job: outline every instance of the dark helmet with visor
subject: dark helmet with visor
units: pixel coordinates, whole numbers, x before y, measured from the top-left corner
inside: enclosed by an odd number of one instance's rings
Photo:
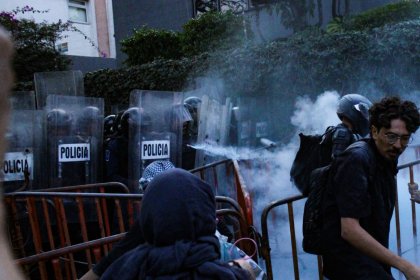
[[[71,114],[67,113],[64,109],[58,108],[54,108],[47,113],[47,122],[48,126],[65,127],[69,127],[72,125],[73,119]]]
[[[145,114],[141,108],[135,107],[131,107],[124,112],[121,117],[118,124],[118,130],[123,133],[128,131],[130,128],[136,128],[141,127],[142,130],[146,130],[150,127],[151,123],[151,119],[149,115]]]
[[[369,109],[373,104],[365,97],[361,95],[357,94],[347,94],[342,97],[339,101],[337,112],[338,117],[341,119],[344,117],[349,120],[352,125],[353,129],[353,133],[359,134],[363,136],[367,135],[369,132]]]
[[[190,106],[194,109],[197,110],[200,105],[202,101],[199,97],[194,96],[190,96],[192,97],[189,97],[184,100],[184,104],[188,104]]]
[[[108,136],[114,133],[114,129],[116,122],[116,115],[112,114],[105,117],[103,122],[104,128],[104,134]]]

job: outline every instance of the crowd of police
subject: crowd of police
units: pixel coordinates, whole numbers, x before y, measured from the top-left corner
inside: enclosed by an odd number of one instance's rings
[[[162,107],[158,112],[149,112],[138,106],[132,106],[115,114],[104,117],[103,100],[73,96],[48,96],[44,110],[14,109],[11,123],[6,137],[9,143],[2,170],[5,192],[80,185],[104,181],[120,182],[128,186],[132,192],[138,192],[138,180],[143,169],[152,161],[161,159],[170,160],[185,169],[193,169],[195,160],[195,150],[188,145],[196,141],[197,137],[198,107],[201,99],[195,97],[187,99],[184,104],[180,103]],[[184,150],[184,160],[182,160],[181,150]]]
[[[35,94],[14,94],[12,100],[12,120],[6,137],[9,143],[2,169],[2,177],[5,193],[26,190],[36,190],[68,186],[73,186],[103,182],[120,182],[127,186],[132,193],[142,192],[138,182],[146,166],[157,160],[168,160],[178,167],[189,170],[215,160],[212,156],[204,151],[196,150],[195,144],[250,146],[252,133],[256,138],[265,136],[267,131],[267,122],[250,120],[249,108],[241,105],[241,110],[225,100],[217,100],[205,95],[184,97],[184,93],[176,92],[144,91],[136,90],[131,93],[128,109],[116,111],[114,114],[104,115],[104,99],[74,95],[57,95],[42,89]],[[253,145],[258,141],[254,139]]]
[[[189,170],[194,168],[195,158],[195,151],[190,145],[196,142],[198,130],[198,111],[201,100],[197,97],[193,97],[185,100],[184,105],[175,105],[168,109],[164,114],[164,121],[157,130],[151,116],[139,107],[132,107],[124,111],[109,115],[104,118],[104,181],[120,182],[128,186],[132,192],[136,192],[142,170],[153,161],[158,160],[167,160],[179,164],[179,156],[182,158],[180,167]],[[137,145],[137,149],[129,150],[132,145]],[[179,153],[179,144],[181,144],[181,153]]]

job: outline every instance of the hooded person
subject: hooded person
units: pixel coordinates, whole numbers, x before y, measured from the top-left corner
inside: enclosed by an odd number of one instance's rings
[[[115,244],[110,252],[104,257],[90,270],[79,280],[95,280],[99,279],[112,263],[125,253],[131,250],[141,244],[145,242],[139,222],[137,218],[131,227],[122,240]],[[148,165],[145,169],[139,182],[139,187],[141,191],[144,191],[149,183],[151,182],[156,175],[167,170],[171,169],[176,167],[170,161],[166,160],[157,160]]]
[[[216,209],[215,196],[212,187],[192,174],[182,169],[175,168],[159,174],[150,182],[144,196],[139,220],[145,243],[128,252],[114,262],[104,274],[101,279],[116,279],[120,280],[131,279],[222,279],[226,280],[235,279],[252,279],[251,274],[234,262],[224,263],[219,260],[220,254],[219,241],[215,235],[216,227]]]

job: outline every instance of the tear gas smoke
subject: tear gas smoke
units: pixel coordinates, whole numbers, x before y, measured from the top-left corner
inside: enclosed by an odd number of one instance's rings
[[[241,168],[241,173],[245,179],[252,196],[253,202],[254,223],[261,233],[260,220],[262,211],[270,202],[291,196],[299,193],[290,181],[290,169],[299,145],[298,131],[308,134],[323,133],[328,126],[337,125],[340,121],[335,113],[340,95],[334,91],[329,91],[319,95],[314,102],[308,97],[298,97],[295,106],[295,110],[291,118],[291,122],[295,128],[295,132],[291,142],[283,145],[269,140],[262,140],[263,150],[240,147],[226,147],[203,144],[192,146],[210,154],[238,160]],[[287,206],[279,207],[272,211],[268,218],[269,232],[274,276],[281,274],[283,279],[294,279],[292,265],[292,249],[290,243],[289,225],[287,214]],[[407,170],[399,172],[398,179],[400,193],[404,193],[399,201],[407,201],[400,208],[402,239],[403,244],[408,244],[403,250],[404,256],[412,260],[418,256],[417,247],[413,245],[410,220],[402,217],[409,217],[410,205],[408,192],[404,187],[407,183]],[[302,279],[312,279],[317,273],[317,264],[315,256],[304,253],[301,247],[302,235],[301,229],[303,213],[304,200],[294,203],[294,212],[300,275]],[[400,162],[407,162],[414,159],[414,145],[410,146],[400,159]],[[395,225],[391,230],[390,239],[391,249],[396,253]],[[411,94],[400,97],[415,101],[418,97]],[[273,143],[277,144],[277,148],[273,151],[269,151],[265,148]]]

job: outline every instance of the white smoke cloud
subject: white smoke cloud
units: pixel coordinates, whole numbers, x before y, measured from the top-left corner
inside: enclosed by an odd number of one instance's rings
[[[340,95],[335,91],[328,91],[321,94],[313,101],[308,97],[297,97],[295,105],[295,109],[290,120],[295,129],[296,133],[287,144],[281,145],[273,151],[261,150],[240,147],[226,147],[206,145],[198,145],[194,148],[205,150],[208,153],[238,160],[240,164],[240,171],[252,196],[253,201],[254,223],[261,233],[260,219],[263,209],[273,201],[286,198],[300,193],[290,181],[290,169],[299,145],[299,138],[297,134],[301,132],[308,134],[323,133],[328,126],[337,125],[340,121],[335,113]],[[268,219],[272,264],[275,279],[281,275],[283,279],[293,279],[294,275],[287,209],[287,204],[270,212]],[[400,217],[402,236],[403,254],[412,261],[418,263],[420,251],[412,241],[411,216],[411,206],[406,186],[408,174],[408,170],[401,170],[398,176],[398,180],[400,192],[400,204]],[[304,200],[293,203],[300,275],[301,279],[314,279],[317,274],[317,261],[315,256],[304,253],[301,247],[302,235],[301,227],[302,223]],[[420,138],[416,136],[412,146],[400,157],[400,163],[405,163],[416,159],[420,155],[415,156],[415,147]],[[396,252],[395,226],[391,230],[390,243],[392,251]],[[411,93],[400,98],[411,100],[418,104],[419,94]],[[420,168],[417,168],[417,174],[420,174]],[[394,275],[399,275],[394,271]]]
[[[336,114],[336,110],[340,96],[336,91],[327,91],[317,97],[317,98],[313,103],[308,96],[302,97],[298,97],[295,105],[296,109],[291,119],[291,123],[298,128],[298,130],[304,133],[322,133],[328,126],[335,125],[340,121]]]

